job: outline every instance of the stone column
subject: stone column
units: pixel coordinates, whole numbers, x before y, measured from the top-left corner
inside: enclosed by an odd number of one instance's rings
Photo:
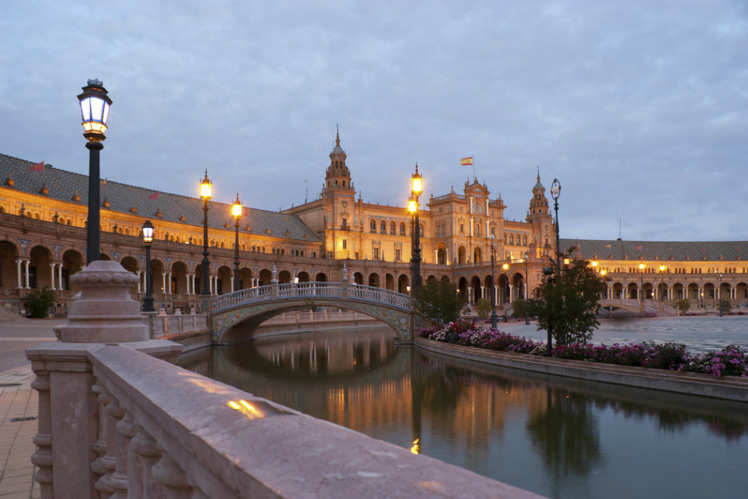
[[[58,264],[58,287],[60,290],[64,290],[63,280],[62,277],[63,264],[62,262]]]
[[[25,265],[25,289],[30,289],[30,271],[29,273],[30,259],[29,261],[28,259],[24,261]]]
[[[189,296],[191,295],[191,290],[190,283],[192,276],[192,274],[186,274],[185,277],[186,281],[185,283],[186,295]]]
[[[509,284],[508,303],[511,304],[513,300],[513,285],[511,284]]]
[[[172,287],[172,273],[171,271],[167,273],[166,280],[166,294],[170,295],[173,294]]]
[[[40,485],[41,499],[50,499],[54,498],[53,483],[53,467],[51,417],[49,373],[43,362],[31,365],[37,376],[31,386],[38,391],[38,434],[32,439],[38,450],[31,456],[31,463],[38,467],[33,477]]]
[[[137,271],[138,282],[137,293],[140,294],[142,293],[142,275],[144,273],[140,270]]]
[[[467,299],[467,303],[470,304],[472,303],[472,288],[473,287],[469,286],[467,288],[467,293],[468,295]]]
[[[22,264],[23,260],[19,258],[20,259],[16,259],[17,267],[17,287],[20,289],[24,288],[23,287],[22,272]]]
[[[234,286],[234,278],[233,271],[231,276],[230,283],[230,289],[232,293],[235,291]]]
[[[481,292],[481,298],[484,299],[485,297],[485,286],[480,286]]]
[[[50,272],[51,285],[50,287],[52,291],[56,290],[55,281],[55,277],[56,263],[50,263]]]

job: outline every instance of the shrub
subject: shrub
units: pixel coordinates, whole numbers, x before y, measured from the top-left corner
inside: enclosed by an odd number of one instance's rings
[[[482,319],[487,319],[491,312],[491,304],[489,300],[484,298],[478,300],[476,305],[478,317]]]
[[[464,298],[457,293],[454,285],[446,282],[429,280],[417,290],[414,294],[416,309],[426,318],[439,324],[444,324],[453,321],[457,318],[464,303]]]
[[[39,290],[33,290],[22,299],[27,312],[30,318],[46,318],[49,314],[49,309],[54,303],[54,295],[52,291],[46,288]]]
[[[675,304],[681,314],[684,314],[689,310],[690,306],[690,302],[689,300],[684,298],[676,301]]]

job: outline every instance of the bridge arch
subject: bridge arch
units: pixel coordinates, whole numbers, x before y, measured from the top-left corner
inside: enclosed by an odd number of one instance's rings
[[[321,285],[315,281],[304,285],[284,284],[275,284],[240,291],[212,298],[210,305],[210,323],[214,342],[219,344],[228,343],[240,337],[251,336],[260,324],[270,318],[281,313],[296,310],[306,310],[316,307],[335,307],[359,312],[376,319],[391,327],[402,340],[412,339],[410,315],[410,296],[380,288],[331,282]]]

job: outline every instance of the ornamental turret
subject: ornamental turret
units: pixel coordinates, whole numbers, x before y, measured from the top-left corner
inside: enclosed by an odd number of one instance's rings
[[[330,164],[326,170],[325,181],[323,189],[323,196],[325,197],[333,192],[344,192],[348,193],[353,192],[353,186],[351,181],[350,172],[346,164],[347,155],[341,147],[340,142],[339,130],[336,130],[336,142],[334,148],[330,154]]]

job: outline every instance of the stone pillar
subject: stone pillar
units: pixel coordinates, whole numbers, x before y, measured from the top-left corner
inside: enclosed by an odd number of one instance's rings
[[[19,259],[16,260],[17,266],[17,287],[20,289],[24,288],[23,287],[22,272],[22,264],[23,260],[19,258]]]
[[[173,275],[171,271],[167,273],[167,282],[166,280],[167,288],[166,287],[168,296],[173,294],[172,285],[172,281]]]
[[[190,284],[191,278],[191,274],[186,274],[185,277],[185,283],[186,295],[189,296],[191,295],[191,289]]]
[[[483,300],[486,296],[485,295],[485,286],[480,286],[481,292],[481,297]]]
[[[33,387],[39,391],[39,433],[34,441],[38,449],[32,460],[39,468],[34,477],[41,485],[42,498],[99,498],[96,483],[106,498],[111,491],[126,496],[126,479],[123,484],[126,463],[122,462],[124,439],[131,431],[122,424],[117,435],[116,420],[124,411],[114,399],[95,382],[88,354],[108,343],[140,342],[137,348],[167,347],[158,356],[173,357],[181,350],[181,346],[168,342],[149,342],[149,332],[140,312],[141,303],[131,298],[130,289],[136,285],[139,278],[114,261],[94,261],[70,279],[81,290],[71,304],[66,323],[54,330],[60,341],[33,346],[26,353],[38,378]],[[106,403],[106,416],[101,415],[100,409]]]
[[[29,261],[28,259],[24,261],[25,265],[25,289],[30,289],[30,271],[29,273],[30,259]]]
[[[494,296],[494,305],[498,306],[499,305],[498,286],[493,286]]]
[[[233,271],[231,276],[230,283],[230,289],[232,293],[235,291],[234,280],[235,280],[234,278]]]
[[[509,283],[508,304],[511,304],[513,300],[513,285]]]
[[[163,295],[167,294],[166,281],[166,272],[162,272],[162,293]]]
[[[469,286],[467,288],[467,295],[468,293],[467,299],[467,303],[470,304],[472,303],[472,288],[473,287]]]
[[[56,291],[55,281],[55,277],[56,263],[50,263],[50,274],[51,282],[50,289],[54,291],[55,289]]]
[[[58,264],[58,286],[60,290],[64,290],[63,280],[62,277],[63,264],[62,262]]]
[[[140,294],[143,292],[142,289],[142,276],[143,272],[140,270],[137,271],[138,284],[137,289],[137,293]]]

